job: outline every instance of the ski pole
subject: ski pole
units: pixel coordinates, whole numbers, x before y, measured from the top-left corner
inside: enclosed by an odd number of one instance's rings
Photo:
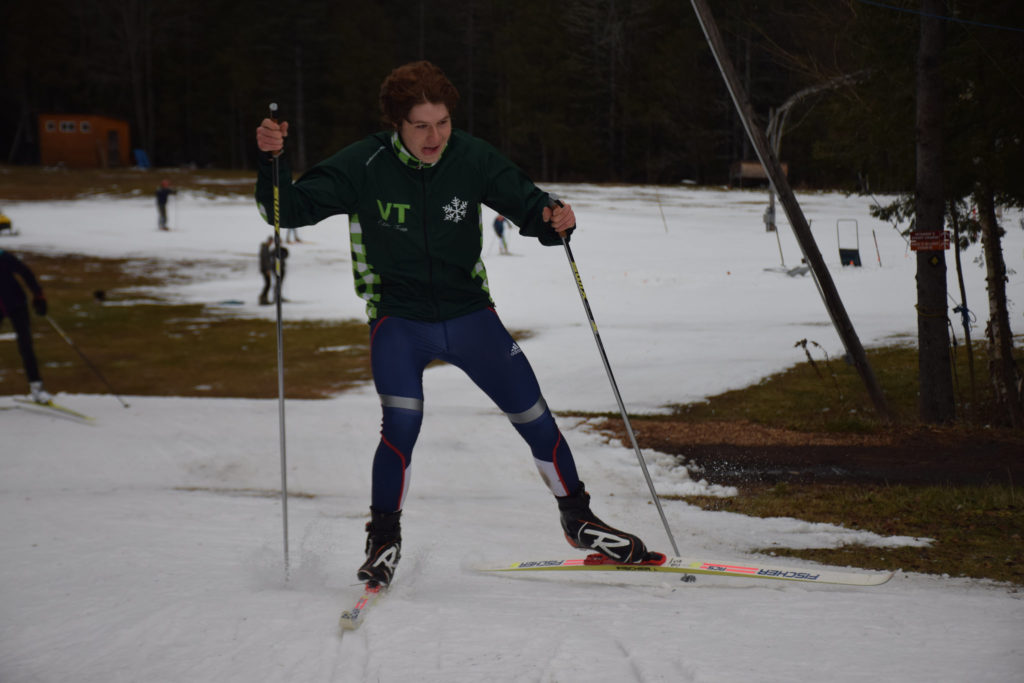
[[[289,578],[288,503],[285,416],[284,371],[283,348],[282,295],[282,262],[281,241],[279,163],[278,154],[272,157],[273,193],[274,247],[276,323],[279,421],[281,481],[281,491],[285,580]],[[278,118],[278,105],[272,102],[269,106],[269,118],[276,122]]]
[[[126,409],[130,405],[122,399],[115,391],[110,383],[97,367],[81,350],[56,322],[53,318],[48,315],[44,317],[54,329],[78,354],[86,364],[106,386],[110,392]]]
[[[638,444],[622,398],[616,382],[589,303],[582,282],[580,274],[566,236],[562,233],[561,238],[573,275],[587,317],[607,375],[621,414],[625,428],[635,452],[654,503],[657,509],[675,555],[680,555],[676,542],[656,491],[646,463]],[[553,202],[562,207],[562,202],[552,195]]]

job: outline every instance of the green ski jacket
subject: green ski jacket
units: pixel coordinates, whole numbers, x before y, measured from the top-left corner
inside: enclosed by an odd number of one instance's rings
[[[291,228],[314,224],[335,214],[349,214],[352,264],[356,291],[366,302],[370,321],[390,315],[417,320],[442,321],[493,306],[481,255],[483,238],[481,203],[509,218],[523,235],[536,237],[545,245],[561,244],[561,237],[542,220],[542,210],[551,200],[531,180],[491,145],[460,130],[453,130],[441,159],[432,165],[425,165],[406,151],[397,132],[377,133],[349,146],[312,168],[293,183],[285,156],[279,157],[280,227]],[[260,160],[255,197],[266,222],[273,224],[272,163],[266,155]]]

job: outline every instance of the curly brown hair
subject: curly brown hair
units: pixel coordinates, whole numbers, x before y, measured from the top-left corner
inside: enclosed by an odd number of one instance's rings
[[[444,104],[452,116],[459,100],[459,93],[440,68],[428,61],[417,61],[397,67],[386,77],[381,86],[379,99],[383,121],[390,127],[397,128],[406,118],[413,107],[422,103]]]

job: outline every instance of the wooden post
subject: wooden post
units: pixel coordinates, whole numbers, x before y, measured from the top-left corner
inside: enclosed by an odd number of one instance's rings
[[[878,414],[886,420],[892,419],[887,403],[848,315],[813,237],[808,223],[800,207],[777,158],[770,147],[765,132],[754,124],[755,119],[752,107],[729,57],[713,17],[705,0],[690,0],[748,135],[790,222],[804,257],[809,267],[833,324],[862,380]]]

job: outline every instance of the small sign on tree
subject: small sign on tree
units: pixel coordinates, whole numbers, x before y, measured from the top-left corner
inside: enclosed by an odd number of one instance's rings
[[[915,231],[910,234],[910,246],[912,251],[937,251],[948,250],[950,247],[950,232],[946,230],[938,231]]]

